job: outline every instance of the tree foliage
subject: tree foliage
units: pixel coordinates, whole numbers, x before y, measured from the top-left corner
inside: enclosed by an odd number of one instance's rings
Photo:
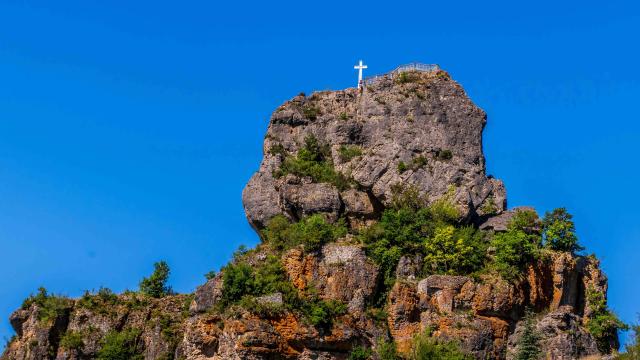
[[[27,309],[34,305],[36,305],[38,309],[37,318],[41,323],[50,323],[54,321],[62,314],[70,309],[71,304],[71,300],[65,297],[51,294],[43,287],[40,287],[35,295],[31,295],[22,302],[22,309]]]
[[[640,360],[640,325],[632,326],[633,330],[633,334],[632,339],[625,347],[625,353],[619,355],[615,360]]]
[[[591,311],[586,323],[587,329],[595,339],[600,352],[606,354],[611,353],[612,349],[612,340],[616,338],[617,330],[626,330],[628,327],[608,308],[604,293],[598,291],[593,288],[588,288],[586,294],[588,305]]]
[[[342,190],[349,188],[351,185],[351,181],[341,173],[336,171],[332,160],[330,148],[327,144],[321,144],[316,137],[312,135],[308,135],[305,139],[304,145],[295,156],[286,156],[279,169],[274,172],[274,177],[281,177],[287,174],[293,174],[300,177],[311,177],[315,183],[330,183]],[[350,151],[350,156],[354,153]]]
[[[471,355],[464,353],[460,348],[458,343],[454,341],[450,341],[439,339],[436,337],[432,337],[430,331],[427,331],[416,336],[413,341],[411,352],[409,358],[412,360],[470,360],[474,358]]]
[[[120,332],[112,331],[108,333],[103,340],[101,349],[98,351],[96,359],[100,360],[143,360],[144,356],[140,348],[139,343],[140,331],[136,329],[128,329]]]
[[[287,218],[282,215],[277,215],[269,221],[266,228],[262,231],[263,239],[276,250],[285,250],[301,244],[309,251],[313,251],[318,249],[323,245],[346,235],[347,229],[343,220],[340,220],[333,224],[327,222],[324,216],[320,214],[316,214],[307,217],[296,223],[291,223]]]
[[[172,294],[172,289],[167,284],[170,273],[170,269],[168,265],[165,261],[159,261],[154,264],[154,271],[150,277],[143,278],[139,284],[140,292],[146,295],[156,298],[160,298]]]
[[[539,342],[541,337],[535,328],[533,313],[528,311],[523,319],[524,325],[521,335],[516,344],[517,351],[515,356],[515,360],[538,360],[542,353]]]
[[[575,231],[575,225],[572,219],[574,217],[564,208],[558,208],[545,214],[543,221],[543,236],[545,241],[545,245],[552,250],[573,252],[572,253],[584,250],[584,249],[579,243]]]

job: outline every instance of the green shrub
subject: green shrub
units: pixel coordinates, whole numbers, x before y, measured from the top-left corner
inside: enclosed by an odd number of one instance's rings
[[[407,164],[402,161],[400,161],[397,166],[398,172],[399,173],[401,174],[408,170],[409,166],[408,168]]]
[[[27,309],[34,305],[38,307],[37,317],[40,322],[49,324],[53,322],[61,315],[65,312],[70,310],[71,306],[71,300],[65,297],[48,294],[47,290],[43,287],[39,287],[37,295],[31,295],[23,301],[22,309]]]
[[[284,147],[281,143],[276,143],[270,146],[269,153],[272,155],[282,155],[280,156],[285,157],[287,156],[287,152]]]
[[[414,171],[419,169],[422,168],[428,164],[428,162],[427,158],[422,155],[421,155],[414,157],[409,164],[407,164],[402,161],[401,160],[398,164],[398,172],[401,174],[406,171],[408,170],[412,170]]]
[[[347,231],[346,226],[342,220],[334,224],[328,223],[323,215],[319,214],[315,214],[307,217],[296,223],[290,223],[284,216],[280,215],[273,218],[269,221],[267,226],[262,232],[264,240],[277,250],[284,250],[302,244],[306,250],[311,251],[317,250],[323,245],[346,235]]]
[[[59,345],[63,348],[69,350],[79,350],[83,348],[84,344],[81,332],[71,331],[66,331],[62,337]]]
[[[453,155],[451,151],[452,150],[445,149],[443,150],[437,150],[435,155],[436,159],[443,161],[446,161],[452,159]]]
[[[454,341],[447,341],[432,337],[429,331],[427,331],[415,337],[413,341],[411,352],[409,358],[412,360],[473,360],[472,356],[463,352],[459,347],[458,343]]]
[[[457,228],[452,225],[438,226],[434,231],[433,235],[425,240],[424,245],[425,263],[426,271],[430,273],[457,274],[469,274],[479,270],[484,264],[486,249],[486,244],[483,233],[470,226]]]
[[[362,155],[362,151],[360,147],[356,145],[341,145],[338,151],[339,156],[342,162],[347,162],[354,158]]]
[[[436,228],[448,225],[456,225],[458,213],[448,200],[449,196],[445,196],[440,200],[425,208],[426,200],[415,187],[405,188],[393,187],[392,206],[384,211],[379,222],[360,231],[360,239],[366,246],[367,254],[379,265],[385,287],[390,287],[395,282],[395,269],[401,256],[407,254],[424,254],[426,241],[434,236]]]
[[[110,289],[102,287],[94,294],[86,290],[83,295],[77,302],[77,306],[99,313],[104,314],[110,313],[114,310],[114,306],[119,303],[119,299],[117,295],[113,293]]]
[[[356,346],[351,352],[348,358],[348,360],[367,360],[371,358],[372,354],[372,350],[361,346]]]
[[[331,326],[335,318],[345,314],[347,310],[347,306],[342,302],[335,300],[328,300],[330,301],[321,300],[314,296],[306,299],[306,305],[302,307],[302,311],[311,324],[319,328],[329,329]]]
[[[204,276],[207,280],[211,280],[215,278],[216,274],[217,274],[216,271],[212,270],[204,274]]]
[[[320,109],[314,106],[307,106],[303,108],[303,115],[310,120],[316,120],[318,115],[320,115]]]
[[[397,75],[396,80],[397,83],[402,84],[414,82],[418,80],[418,75],[416,72],[412,72],[406,71],[408,72],[401,72]]]
[[[545,214],[543,221],[543,235],[546,246],[553,250],[561,251],[576,252],[584,250],[582,246],[578,244],[578,240],[575,231],[575,225],[572,219],[572,215],[568,213],[565,208],[558,208]]]
[[[128,329],[120,332],[112,331],[108,333],[103,340],[101,349],[97,352],[97,360],[143,360],[144,356],[138,345],[140,333],[140,331],[136,329]]]
[[[340,190],[345,190],[351,186],[352,181],[339,172],[335,171],[329,147],[324,144],[320,144],[317,139],[312,135],[305,137],[305,144],[298,152],[296,156],[287,156],[279,168],[273,174],[276,178],[291,174],[302,177],[311,177],[315,183],[329,183],[334,185]]]
[[[542,353],[539,342],[540,342],[540,334],[536,331],[534,321],[534,314],[528,311],[523,319],[524,325],[521,335],[516,344],[517,351],[516,353],[515,360],[539,360]]]
[[[168,265],[165,261],[159,261],[154,264],[154,271],[150,277],[142,279],[139,285],[140,292],[146,295],[156,298],[160,298],[172,294],[172,289],[167,284],[170,273],[170,269]]]
[[[340,115],[340,119],[343,120],[348,120],[349,118],[348,114],[346,112],[342,112]]]
[[[537,214],[534,210],[528,209],[517,209],[512,218],[509,222],[508,226],[509,230],[522,231],[528,234],[540,234],[540,220]],[[540,243],[542,239],[538,239],[537,243]]]
[[[538,249],[535,238],[521,230],[513,229],[509,229],[507,232],[495,234],[491,241],[491,245],[494,249],[493,261],[491,265],[493,269],[499,273],[504,279],[512,281],[518,279],[526,265],[536,258],[538,253]]]
[[[604,354],[608,354],[617,349],[613,349],[611,340],[616,338],[618,330],[625,330],[629,327],[621,321],[607,306],[605,295],[600,292],[591,287],[587,289],[586,296],[588,304],[591,310],[591,313],[586,322],[586,328],[594,338],[600,352]]]
[[[375,352],[379,360],[401,360],[401,358],[398,354],[396,345],[393,340],[387,342],[381,339],[380,339],[377,344]]]

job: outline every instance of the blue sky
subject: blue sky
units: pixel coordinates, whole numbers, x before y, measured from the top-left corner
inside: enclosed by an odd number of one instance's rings
[[[540,212],[564,205],[574,214],[582,244],[600,257],[610,280],[610,305],[625,321],[633,321],[640,310],[640,215],[638,185],[640,174],[640,117],[637,106],[640,95],[640,3],[619,1],[455,2],[271,2],[159,1],[4,1],[0,2],[0,276],[0,339],[13,335],[7,317],[38,285],[71,297],[104,285],[118,291],[136,288],[140,278],[152,271],[152,262],[165,258],[172,268],[171,284],[177,291],[188,292],[204,281],[203,274],[224,264],[238,244],[254,245],[258,240],[244,218],[240,191],[260,162],[262,142],[271,110],[297,93],[354,86],[357,74],[352,67],[360,57],[369,65],[368,74],[381,73],[410,61],[438,63],[466,88],[470,97],[489,114],[484,140],[488,171],[505,181],[511,206],[534,205]]]

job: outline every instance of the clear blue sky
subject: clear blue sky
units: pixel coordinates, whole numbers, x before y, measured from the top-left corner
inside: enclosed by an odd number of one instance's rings
[[[640,6],[637,1],[542,1],[532,2],[426,1],[382,3],[356,1],[290,2],[160,1],[4,1],[0,2],[0,264],[0,339],[13,335],[7,317],[38,285],[71,297],[104,285],[118,291],[136,288],[140,278],[150,272],[154,261],[165,258],[173,269],[171,284],[179,292],[189,292],[204,281],[203,274],[224,264],[239,244],[255,245],[257,238],[245,221],[240,192],[261,159],[262,142],[271,110],[299,92],[350,87],[357,81],[353,66],[360,57],[369,65],[368,74],[385,72],[406,61],[438,63],[463,85],[473,100],[489,114],[484,142],[489,172],[505,181],[511,206],[533,205],[541,212],[562,205],[574,213],[582,243],[601,258],[610,280],[610,305],[628,322],[640,311],[640,192],[640,114]]]

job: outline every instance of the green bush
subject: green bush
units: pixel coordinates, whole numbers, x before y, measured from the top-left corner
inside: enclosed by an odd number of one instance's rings
[[[351,352],[348,358],[348,360],[366,360],[370,359],[372,355],[372,351],[370,349],[360,346],[356,346]]]
[[[110,289],[102,287],[94,294],[86,290],[83,295],[77,302],[77,306],[82,307],[95,312],[103,314],[106,314],[114,311],[114,305],[118,304],[119,300],[118,296],[111,291]]]
[[[82,334],[78,332],[74,331],[67,331],[62,337],[59,345],[63,348],[69,350],[79,350],[83,348],[84,344]]]
[[[303,112],[304,116],[310,120],[316,120],[318,115],[320,115],[320,109],[314,106],[307,106],[303,108]]]
[[[443,161],[448,161],[448,160],[452,159],[453,155],[451,151],[452,150],[445,149],[443,150],[437,150],[435,156],[436,159]]]
[[[215,270],[212,270],[204,274],[204,276],[207,280],[211,280],[215,278],[216,274],[217,274]]]
[[[522,231],[531,235],[540,235],[540,220],[537,214],[534,210],[526,209],[517,209],[508,225],[509,230]],[[540,243],[541,239],[536,242]]]
[[[296,223],[290,223],[286,217],[279,215],[271,219],[268,223],[266,228],[262,231],[263,237],[267,243],[277,250],[284,250],[302,244],[306,250],[311,251],[317,250],[323,245],[346,235],[347,229],[343,221],[339,221],[335,224],[331,224],[326,221],[324,216],[320,214],[316,214],[307,217]]]
[[[568,213],[565,208],[557,208],[550,212],[547,212],[543,220],[543,235],[546,246],[553,250],[561,251],[576,252],[584,250],[582,246],[578,244],[578,240],[575,231],[575,225],[572,219],[572,215]]]
[[[340,119],[343,120],[348,120],[349,118],[348,114],[344,112],[343,111],[340,115]]]
[[[142,279],[139,285],[140,292],[146,295],[156,298],[160,298],[172,294],[172,289],[167,284],[170,273],[170,269],[168,265],[165,261],[159,261],[154,264],[154,271],[150,277]]]
[[[402,84],[414,82],[418,80],[418,74],[415,72],[411,71],[407,71],[405,72],[401,72],[397,75],[396,80],[397,83]]]
[[[120,332],[112,331],[108,333],[103,340],[101,349],[97,352],[97,360],[143,360],[144,356],[138,345],[140,333],[140,331],[136,329],[128,329]]]
[[[22,309],[27,309],[34,305],[38,307],[37,317],[40,322],[49,324],[55,321],[63,313],[70,310],[71,306],[71,300],[65,297],[48,294],[47,290],[43,287],[39,287],[37,295],[31,295],[23,301]]]
[[[400,174],[401,174],[408,170],[409,168],[406,163],[405,163],[402,161],[400,161],[397,166],[398,172]]]
[[[472,356],[463,352],[459,347],[458,343],[454,341],[447,341],[432,337],[429,331],[427,331],[415,337],[413,341],[411,352],[409,358],[412,360],[473,360]]]
[[[285,157],[287,156],[287,152],[282,144],[278,143],[275,143],[270,147],[269,152],[272,155],[282,155],[280,156]]]
[[[433,235],[426,239],[424,243],[425,264],[426,270],[431,273],[456,274],[469,274],[474,272],[480,270],[484,263],[486,251],[486,244],[483,233],[473,227],[468,226],[457,228],[452,225],[438,226],[434,231]]]
[[[587,289],[586,295],[588,304],[591,310],[591,313],[586,322],[586,328],[594,338],[600,352],[604,354],[608,354],[617,349],[613,349],[611,340],[616,338],[618,330],[625,330],[629,327],[621,321],[607,306],[605,297],[603,293],[598,291],[591,287]]]
[[[366,246],[367,254],[379,265],[385,287],[390,287],[395,282],[395,269],[401,256],[407,254],[424,254],[428,239],[432,239],[437,228],[449,225],[457,226],[458,213],[454,206],[449,203],[450,196],[446,195],[440,200],[435,202],[430,206],[426,206],[426,200],[415,187],[401,188],[393,187],[392,206],[384,211],[379,222],[360,231],[360,239]],[[470,234],[467,229],[463,234]],[[474,255],[472,262],[476,259]],[[460,235],[464,231],[460,230]]]
[[[405,163],[402,161],[399,162],[397,168],[398,166],[398,172],[401,174],[408,170],[414,170],[414,171],[419,169],[422,168],[428,164],[428,159],[422,155],[421,155],[414,157],[409,164]]]
[[[338,148],[338,153],[341,161],[343,162],[347,162],[353,159],[354,158],[362,155],[362,151],[360,147],[356,145],[341,145],[339,149]]]
[[[491,242],[491,246],[494,250],[493,260],[491,267],[501,275],[504,279],[512,281],[516,280],[520,277],[525,266],[536,258],[538,254],[538,249],[535,238],[523,231],[511,228],[507,232],[495,234]]]
[[[398,354],[395,342],[392,340],[388,342],[380,339],[377,344],[375,352],[379,360],[401,360],[401,358]]]
[[[320,144],[315,136],[310,135],[305,138],[305,144],[298,152],[296,156],[287,156],[279,168],[275,171],[273,175],[278,178],[288,174],[292,174],[302,177],[311,177],[315,183],[331,183],[340,190],[345,190],[351,186],[352,181],[339,172],[335,171],[329,147],[325,144]]]

